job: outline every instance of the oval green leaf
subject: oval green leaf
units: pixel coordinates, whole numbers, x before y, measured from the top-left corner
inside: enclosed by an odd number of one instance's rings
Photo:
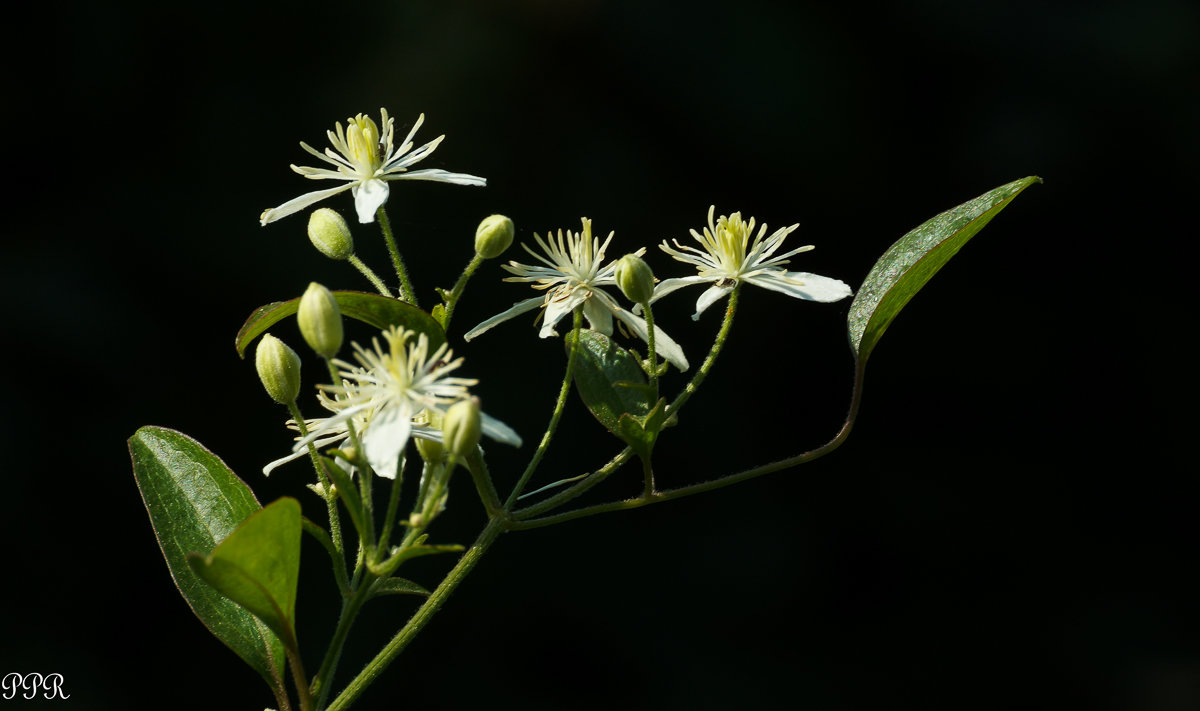
[[[640,418],[648,414],[654,401],[652,391],[636,358],[605,335],[589,329],[581,329],[579,346],[574,369],[574,378],[577,390],[589,410],[610,432],[624,439],[620,418],[624,413]],[[572,345],[572,334],[567,334],[564,339],[568,355]]]
[[[294,631],[294,618],[300,559],[301,513],[299,501],[284,496],[250,516],[208,554],[195,553],[188,555],[188,562],[195,573],[222,594],[256,616],[283,640],[288,648],[297,653]]]
[[[445,331],[433,317],[411,304],[381,295],[355,291],[334,291],[333,294],[343,315],[361,321],[381,330],[395,325],[427,335],[431,348],[436,348],[446,342]],[[277,323],[297,313],[299,302],[298,298],[287,301],[271,303],[258,308],[248,318],[237,334],[235,343],[239,356],[243,358],[250,343]]]
[[[908,233],[890,247],[869,272],[851,305],[848,317],[849,339],[859,362],[864,363],[882,335],[904,306],[954,254],[1001,210],[1028,186],[1042,180],[1036,176],[1030,176],[999,187],[970,201],[937,215]]]
[[[193,552],[210,553],[245,520],[261,508],[248,486],[217,457],[194,440],[179,432],[157,427],[142,427],[128,442],[136,480],[158,542],[177,588],[194,613],[211,632],[261,675],[279,699],[285,694],[283,680],[284,650],[280,640],[245,610],[220,594],[196,575],[187,563],[187,555]]]

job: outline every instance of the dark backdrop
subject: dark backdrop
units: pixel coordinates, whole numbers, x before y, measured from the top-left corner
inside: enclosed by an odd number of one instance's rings
[[[1172,457],[1190,431],[1178,373],[1189,370],[1185,284],[1197,150],[1197,9],[1184,1],[974,4],[918,1],[879,8],[818,3],[524,2],[74,4],[31,6],[12,14],[4,58],[11,174],[4,215],[5,459],[0,525],[5,547],[0,672],[62,672],[74,708],[261,708],[272,700],[257,678],[200,625],[174,591],[130,473],[123,441],[144,423],[177,428],[199,438],[248,480],[263,501],[294,494],[315,519],[322,513],[299,464],[265,481],[256,471],[288,447],[283,417],[233,350],[233,334],[255,305],[299,295],[310,280],[365,289],[355,272],[309,247],[300,215],[260,229],[258,212],[315,186],[288,171],[337,119],[386,106],[404,128],[424,111],[423,137],[448,136],[426,165],[487,176],[487,189],[395,182],[389,209],[423,298],[456,278],[479,218],[500,211],[515,219],[521,240],[592,217],[599,232],[616,231],[613,256],[700,227],[709,205],[801,229],[791,240],[818,245],[792,266],[858,283],[889,244],[926,218],[1017,177],[1043,175],[941,273],[891,328],[872,360],[859,425],[845,447],[819,462],[700,497],[503,538],[435,620],[361,703],[364,708],[470,708],[495,698],[527,708],[1188,709],[1200,707],[1200,632],[1196,468]],[[839,428],[853,381],[843,324],[848,303],[815,306],[748,289],[732,343],[689,416],[660,446],[660,480],[669,485],[699,480],[820,445]],[[520,427],[530,452],[557,388],[563,353],[522,318],[458,348],[491,413]],[[337,609],[319,549],[305,547],[299,633],[314,669]],[[615,443],[577,406],[538,480],[570,475],[609,459]],[[409,598],[371,603],[342,665],[339,688],[415,607]],[[456,324],[466,327],[531,294],[489,262],[472,284]],[[665,304],[658,316],[698,363],[721,313],[689,321],[694,291]],[[437,535],[468,544],[483,516],[464,479]],[[626,471],[600,489],[606,499],[636,492],[637,474]],[[410,576],[432,586],[450,560],[414,562]],[[493,445],[498,480],[510,484],[519,458]],[[364,258],[386,264],[372,230],[355,228]],[[652,249],[651,265],[664,276],[687,272]],[[347,195],[326,203],[351,216]]]

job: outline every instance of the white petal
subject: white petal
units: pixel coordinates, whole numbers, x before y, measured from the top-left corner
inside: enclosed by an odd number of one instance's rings
[[[491,439],[517,447],[522,446],[522,441],[520,437],[514,430],[504,423],[481,412],[481,431]]]
[[[584,304],[584,314],[591,329],[605,335],[611,335],[613,331],[612,320],[613,309],[600,298],[588,298]]]
[[[655,338],[655,344],[657,355],[662,357],[674,364],[683,373],[689,368],[689,364],[681,348],[656,324],[654,328]],[[644,320],[624,310],[614,310],[614,315],[624,323],[640,338],[645,341],[648,339],[648,330]]]
[[[388,199],[390,189],[384,181],[376,179],[372,179],[355,184],[352,188],[356,209],[360,223],[364,224],[373,222],[377,211]]]
[[[469,341],[500,323],[537,308],[541,305],[544,297],[539,296],[515,303],[511,308],[478,324],[464,335],[464,340]]]
[[[763,274],[748,278],[744,281],[755,285],[801,299],[822,302],[834,302],[852,295],[852,291],[848,285],[839,280],[803,272],[787,272],[783,274]]]
[[[486,186],[486,179],[478,176],[460,173],[454,173],[439,169],[421,169],[423,170],[410,171],[398,174],[392,174],[385,176],[385,180],[402,180],[407,179],[424,180],[436,182],[442,182],[461,185],[480,186]]]
[[[260,225],[265,225],[297,212],[325,198],[347,190],[352,186],[348,184],[332,188],[310,192],[288,201],[276,208],[265,210],[260,217]]]
[[[666,279],[655,286],[654,292],[649,303],[654,303],[664,296],[686,286],[713,281],[714,280],[697,275],[687,277]]]
[[[693,320],[698,320],[700,314],[710,306],[728,294],[733,288],[733,286],[724,287],[714,284],[699,297],[696,304],[696,311],[693,315]]]
[[[444,441],[444,435],[440,429],[426,425],[413,425],[411,429],[410,436],[414,438],[419,438],[441,443]]]
[[[269,476],[274,469],[283,464],[304,456],[308,454],[307,450],[300,450],[280,459],[275,460],[271,462],[263,468],[262,472],[264,476]]]
[[[390,479],[396,479],[399,456],[407,442],[411,429],[411,405],[405,400],[400,406],[388,408],[381,411],[373,418],[362,437],[363,445],[368,462],[379,476]]]
[[[575,288],[570,291],[566,297],[560,298],[552,298],[547,305],[544,314],[543,324],[539,334],[542,339],[557,335],[554,327],[563,317],[569,314],[587,298],[588,293],[585,288]]]

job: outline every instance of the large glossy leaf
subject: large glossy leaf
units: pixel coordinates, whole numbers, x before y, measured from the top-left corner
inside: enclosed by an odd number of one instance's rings
[[[432,316],[406,302],[376,294],[354,291],[334,291],[333,294],[343,315],[364,322],[381,330],[394,325],[428,335],[431,348],[435,348],[446,342],[445,332]],[[287,301],[268,304],[255,310],[238,332],[235,344],[239,355],[243,357],[248,346],[256,338],[277,323],[297,313],[299,302],[298,298]]]
[[[604,426],[619,437],[624,438],[619,422],[622,415],[627,413],[635,417],[643,417],[648,414],[655,400],[640,365],[635,357],[603,334],[589,329],[582,329],[574,369],[574,378],[577,389],[586,406]],[[572,346],[572,335],[567,333],[565,340],[568,355]]]
[[[193,553],[188,556],[188,562],[194,572],[221,593],[258,617],[292,649],[296,651],[294,628],[295,604],[300,562],[301,512],[298,501],[286,497],[277,500],[249,517],[208,554]]]
[[[890,247],[869,272],[851,305],[848,320],[850,342],[860,363],[864,363],[881,336],[905,305],[959,249],[1025,188],[1042,180],[1034,175],[999,187],[966,203],[937,215],[908,233]]]
[[[197,577],[187,563],[187,554],[194,552],[209,553],[260,506],[247,485],[218,458],[194,440],[179,432],[157,427],[142,427],[128,441],[135,477],[159,544],[176,585],[192,610],[211,632],[261,675],[278,697],[283,693],[283,667],[285,658],[281,641],[250,614]]]

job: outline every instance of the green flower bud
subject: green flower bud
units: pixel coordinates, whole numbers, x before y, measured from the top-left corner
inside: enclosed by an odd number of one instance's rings
[[[420,437],[415,437],[416,448],[423,460],[431,464],[441,462],[445,457],[445,451],[442,443]],[[418,417],[414,419],[414,424],[426,424],[440,428],[442,424],[442,415],[436,411],[426,410]]]
[[[475,250],[477,254],[485,259],[491,259],[499,256],[509,248],[513,242],[515,231],[514,224],[510,218],[502,215],[492,215],[482,220],[477,229],[475,240]]]
[[[255,360],[256,369],[263,385],[269,395],[277,402],[285,405],[295,401],[300,389],[300,358],[294,351],[280,340],[268,334],[264,334],[258,343]]]
[[[474,449],[480,440],[481,430],[481,420],[479,400],[476,396],[456,402],[446,411],[442,424],[444,439],[444,448],[459,460],[466,458]]]
[[[324,358],[333,358],[340,348],[343,340],[343,325],[339,307],[335,298],[325,286],[312,282],[301,298],[297,314],[297,319],[302,335],[311,348]]]
[[[327,257],[337,260],[344,260],[351,256],[354,252],[353,240],[347,223],[337,212],[329,208],[320,208],[311,213],[308,225],[308,235],[314,246]]]
[[[633,254],[627,254],[616,263],[615,278],[619,287],[626,297],[635,303],[643,304],[649,301],[654,291],[655,278],[649,266],[640,258]]]

